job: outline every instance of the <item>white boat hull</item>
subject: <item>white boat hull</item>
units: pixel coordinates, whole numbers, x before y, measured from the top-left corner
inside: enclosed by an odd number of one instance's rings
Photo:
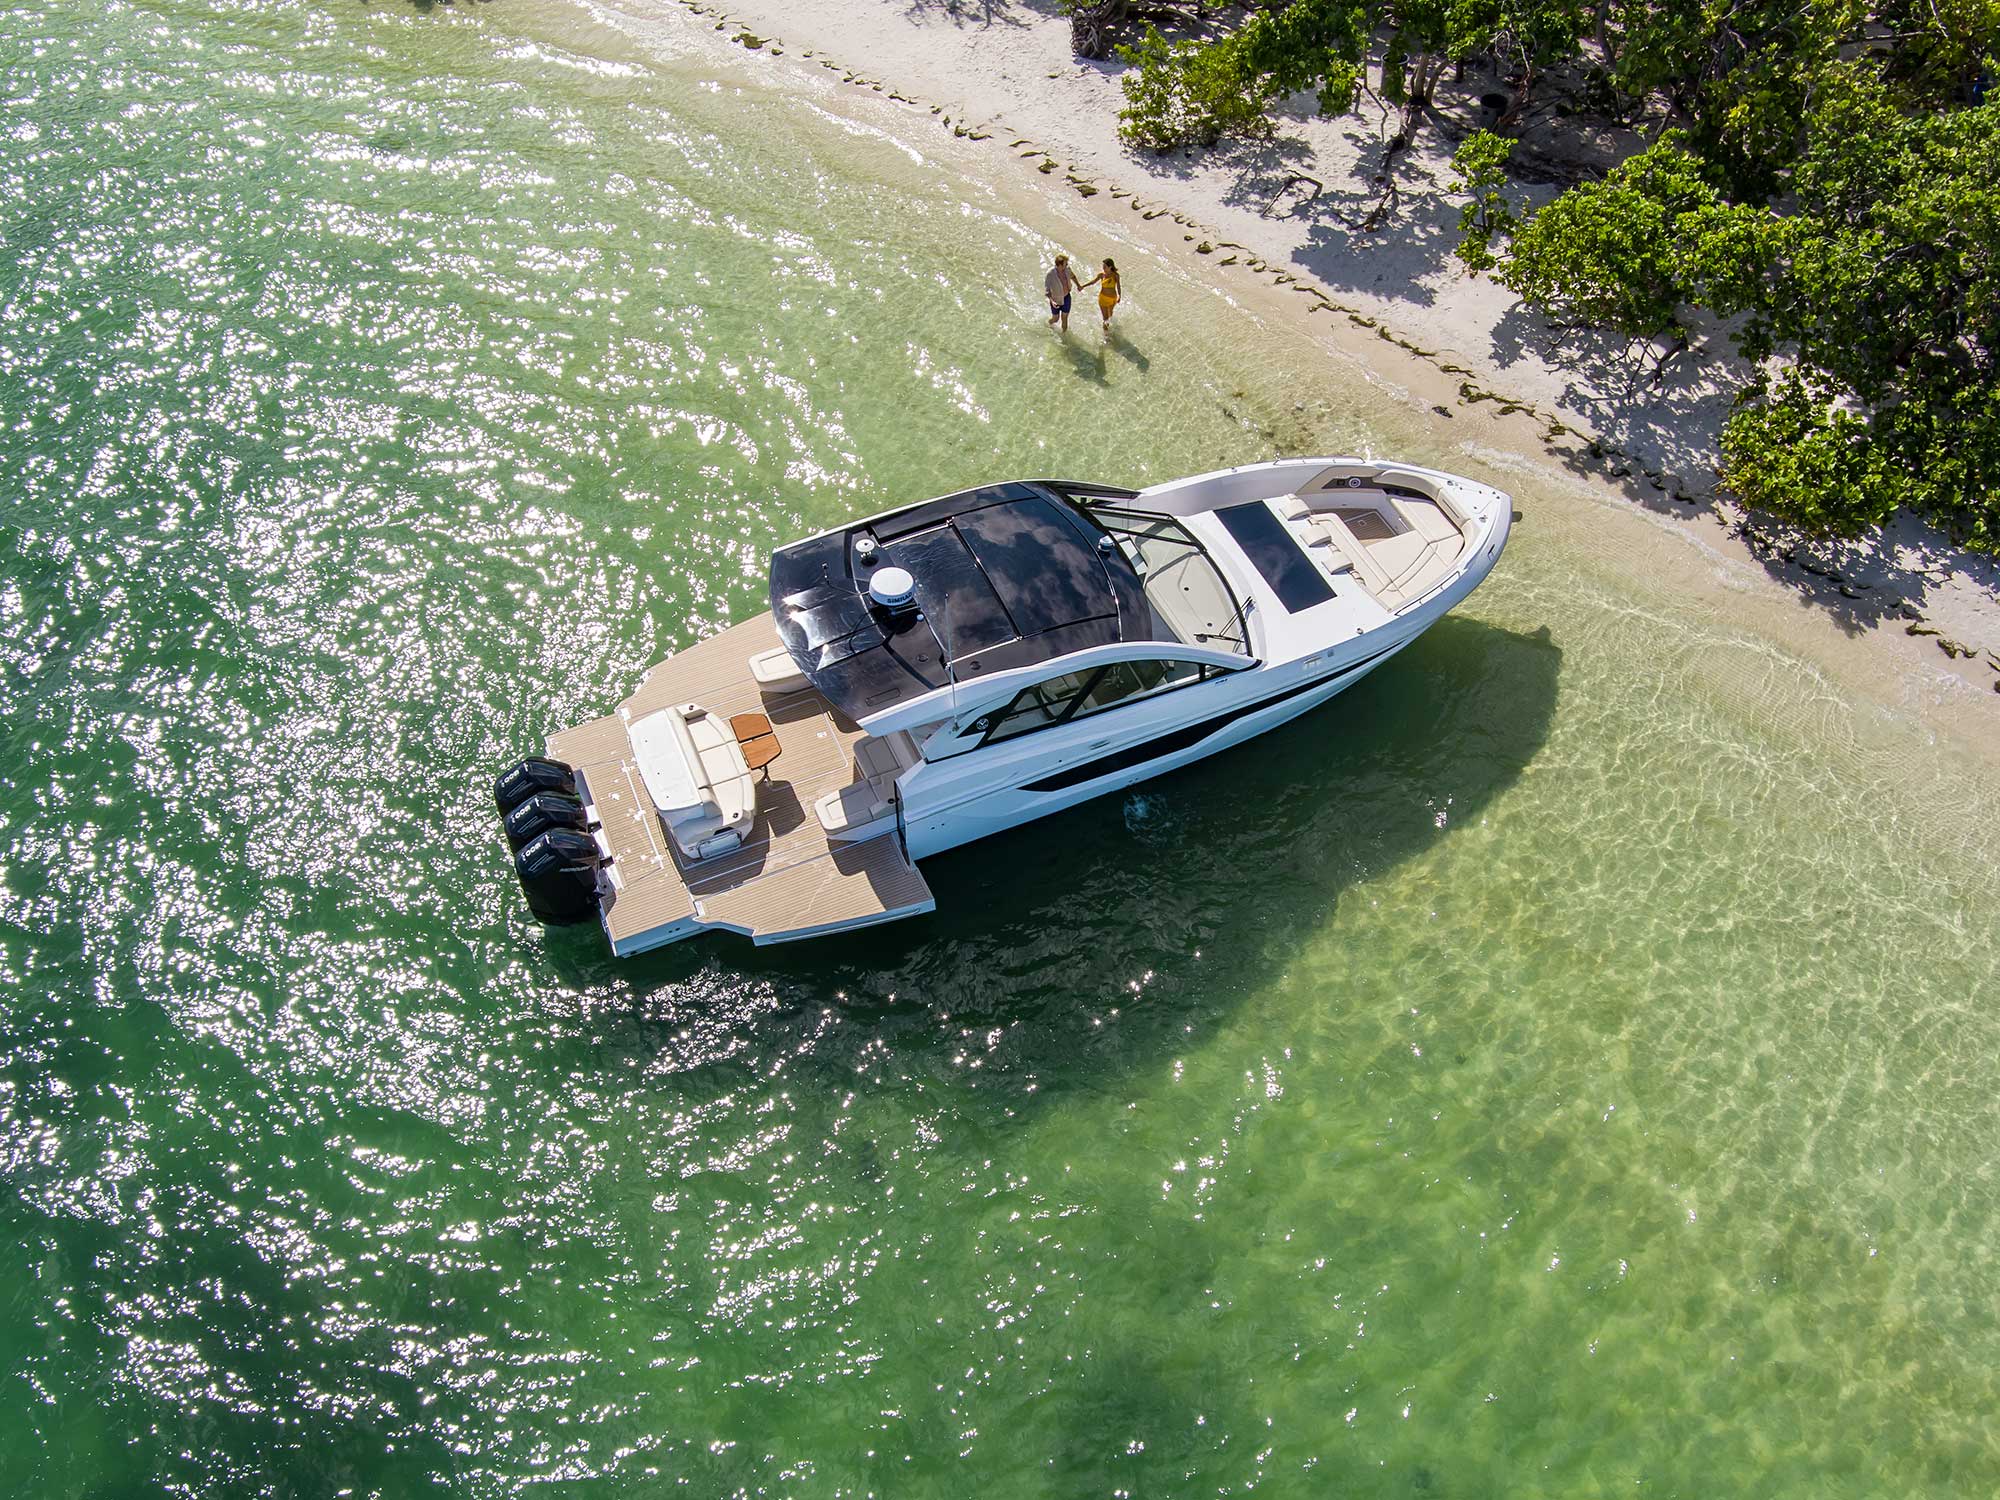
[[[1246,466],[1137,491],[1062,481],[1025,481],[942,497],[795,543],[773,555],[772,609],[669,657],[611,715],[550,737],[544,775],[573,776],[591,835],[559,830],[519,849],[517,868],[543,921],[566,922],[594,910],[616,954],[627,955],[717,929],[769,944],[847,931],[934,909],[915,861],[1029,823],[1217,754],[1316,709],[1395,657],[1480,585],[1496,564],[1512,523],[1511,501],[1492,487],[1430,470],[1358,459],[1301,459]],[[683,760],[689,787],[715,786],[713,821],[727,811],[716,779],[724,773],[747,812],[739,832],[690,844],[678,802],[660,806],[643,726],[665,714],[731,737],[726,766]],[[869,578],[882,579],[908,561],[929,577],[881,599]]]
[[[1326,703],[1377,669],[1415,639],[1413,635],[1357,666],[1331,669],[1320,683],[1302,692],[1288,691],[1266,707],[1249,709],[1191,745],[1175,748],[1060,789],[1036,792],[1022,787],[980,793],[975,801],[905,823],[910,858],[918,859],[1014,828],[1197,762],[1278,727]],[[1084,744],[1083,755],[1100,759],[1143,751],[1146,740],[1127,736],[1121,743],[1099,739]],[[1050,770],[1037,770],[1035,780],[1047,779]]]

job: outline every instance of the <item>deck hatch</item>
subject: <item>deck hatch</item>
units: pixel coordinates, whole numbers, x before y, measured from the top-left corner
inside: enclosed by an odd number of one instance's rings
[[[1218,509],[1214,514],[1234,538],[1258,572],[1272,588],[1285,609],[1294,614],[1334,598],[1334,590],[1267,503],[1261,500]]]

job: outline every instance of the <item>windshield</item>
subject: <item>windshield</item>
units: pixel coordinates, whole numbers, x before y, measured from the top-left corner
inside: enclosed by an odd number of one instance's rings
[[[1079,508],[1116,541],[1140,578],[1145,595],[1158,624],[1183,643],[1227,648],[1247,657],[1251,653],[1243,610],[1223,576],[1197,540],[1177,520],[1161,514],[1134,510],[1115,504],[1082,502]]]

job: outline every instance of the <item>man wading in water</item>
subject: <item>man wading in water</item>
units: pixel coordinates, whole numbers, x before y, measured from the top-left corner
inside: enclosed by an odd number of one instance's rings
[[[1073,293],[1082,285],[1070,267],[1067,254],[1058,254],[1045,279],[1045,288],[1051,311],[1049,319],[1051,327],[1060,323],[1062,332],[1067,333]]]

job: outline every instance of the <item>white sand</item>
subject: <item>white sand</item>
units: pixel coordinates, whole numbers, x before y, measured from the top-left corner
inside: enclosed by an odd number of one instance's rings
[[[1127,235],[1179,253],[1244,299],[1298,290],[1291,278],[1321,288],[1340,310],[1306,317],[1315,299],[1269,297],[1268,307],[1452,415],[1468,443],[1480,436],[1616,495],[1771,597],[1810,618],[1803,647],[1814,633],[1867,642],[1879,678],[1903,678],[1890,700],[1987,735],[2000,701],[2000,565],[1960,553],[1929,527],[1906,520],[1869,545],[1798,544],[1714,495],[1715,435],[1743,372],[1724,343],[1706,341],[1672,364],[1657,387],[1613,345],[1550,347],[1550,330],[1489,280],[1467,276],[1453,257],[1459,201],[1449,194],[1449,146],[1427,131],[1397,166],[1398,209],[1372,232],[1361,227],[1382,192],[1375,180],[1394,119],[1290,117],[1272,142],[1163,157],[1127,151],[1116,135],[1121,63],[1080,64],[1051,0],[666,0],[598,0],[599,14],[675,21],[736,40],[752,56],[907,111],[918,127],[950,132],[989,157],[991,178],[1065,197],[1096,188],[1089,207],[1128,217]],[[1293,173],[1316,177],[1325,189],[1307,204],[1301,187],[1270,206]],[[1496,415],[1495,394],[1528,409]]]

